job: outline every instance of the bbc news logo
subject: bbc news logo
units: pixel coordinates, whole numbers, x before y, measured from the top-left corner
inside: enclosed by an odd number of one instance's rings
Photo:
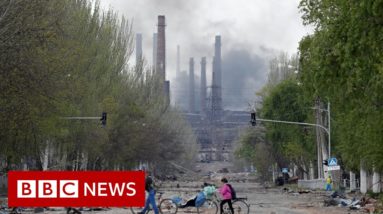
[[[17,180],[17,197],[20,198],[59,198],[57,197],[64,198],[78,198],[78,180],[59,180],[61,181],[53,180]],[[57,195],[59,191],[60,195]]]
[[[11,171],[8,176],[8,207],[15,207],[23,206],[32,207],[42,207],[46,206],[55,207],[71,207],[90,206],[113,207],[140,206],[144,206],[145,196],[145,174],[141,171],[82,171],[78,172],[64,171],[50,171],[46,172],[36,171]]]

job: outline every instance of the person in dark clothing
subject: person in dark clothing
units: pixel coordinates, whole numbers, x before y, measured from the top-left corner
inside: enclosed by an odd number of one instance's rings
[[[149,208],[149,206],[150,204],[155,214],[159,214],[159,211],[155,201],[155,194],[154,183],[152,177],[149,175],[148,175],[145,180],[145,189],[148,193],[148,197],[147,197],[144,209],[140,212],[140,214],[144,214]]]
[[[195,202],[197,197],[195,195],[195,197],[189,200],[184,204],[183,205],[179,205],[179,208],[194,207],[195,207]]]
[[[203,190],[202,191],[205,195],[207,197],[214,193],[216,190],[214,186],[215,185],[209,184],[205,182],[202,186]],[[184,204],[183,205],[179,205],[179,208],[194,207],[196,206],[196,202],[198,195],[196,195],[196,196],[189,200]]]
[[[148,193],[149,192],[154,189],[153,184],[153,179],[149,176],[147,176],[145,180],[145,189]]]

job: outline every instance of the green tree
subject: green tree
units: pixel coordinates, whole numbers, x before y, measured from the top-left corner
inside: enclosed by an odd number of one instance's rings
[[[134,167],[141,160],[148,161],[153,163],[190,157],[184,150],[195,143],[195,138],[183,136],[190,135],[191,131],[179,114],[165,102],[161,83],[156,75],[152,75],[143,67],[129,67],[128,61],[133,49],[132,40],[132,26],[128,21],[111,10],[105,11],[101,10],[98,2],[79,0],[48,1],[42,0],[20,1],[6,1],[0,1],[0,92],[0,116],[5,119],[0,125],[0,159],[12,163],[14,167],[20,168],[25,164],[27,168],[48,169],[126,169]],[[108,120],[106,128],[101,128],[99,121],[81,120],[63,120],[68,116],[100,116],[103,111],[108,112]]]
[[[266,138],[270,144],[272,152],[279,167],[288,167],[291,163],[299,167],[303,171],[309,168],[309,163],[315,158],[315,144],[312,135],[308,134],[313,132],[307,127],[297,125],[285,124],[267,123],[265,126],[267,131],[266,134]],[[292,79],[287,79],[279,84],[271,90],[269,96],[265,98],[261,111],[262,118],[298,122],[309,122],[310,103],[305,100],[303,96],[303,89],[298,85],[296,80]]]
[[[332,105],[332,114],[333,122],[332,137],[336,155],[340,157],[347,168],[352,169],[357,169],[361,161],[365,161],[369,167],[375,166],[378,170],[383,170],[382,116],[383,84],[382,59],[383,47],[382,39],[383,31],[382,24],[383,0],[365,0],[357,1],[337,0],[331,1],[327,0],[319,1],[302,0],[300,6],[303,16],[303,23],[315,26],[315,33],[302,39],[300,43],[300,60],[301,68],[300,79],[303,84],[308,99],[313,99],[318,96],[329,100]]]

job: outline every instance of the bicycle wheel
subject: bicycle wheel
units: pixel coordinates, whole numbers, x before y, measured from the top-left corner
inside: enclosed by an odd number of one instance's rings
[[[80,213],[82,212],[77,209],[69,207],[69,209],[68,207],[66,211],[68,211],[65,213],[70,214],[82,214]]]
[[[136,214],[142,211],[143,209],[143,207],[131,207],[130,209],[132,214]],[[145,212],[147,213],[150,211]]]
[[[197,213],[200,214],[217,214],[218,212],[218,207],[217,203],[209,199],[208,199],[201,205],[203,206],[197,207]]]
[[[167,199],[169,198],[161,200],[160,204],[159,205],[159,212],[162,214],[176,214],[178,209],[177,205],[171,200],[173,199]]]
[[[232,204],[234,211],[235,214],[249,214],[250,207],[249,206],[245,201],[241,200],[237,200],[232,203]]]

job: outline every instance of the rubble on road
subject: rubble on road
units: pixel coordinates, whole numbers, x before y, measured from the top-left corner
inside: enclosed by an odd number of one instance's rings
[[[295,196],[302,194],[314,193],[313,192],[312,190],[301,189],[295,190],[290,189],[292,188],[284,187],[282,190],[283,193],[287,193],[291,194]]]
[[[356,196],[351,197],[349,196],[336,191],[335,191],[330,194],[327,197],[324,201],[324,206],[335,206],[348,208],[351,210],[359,210],[364,211],[370,213],[375,213],[375,212],[379,213],[383,212],[383,207],[382,202],[370,197],[366,196],[359,196],[361,198],[357,199],[358,196],[355,197]]]

